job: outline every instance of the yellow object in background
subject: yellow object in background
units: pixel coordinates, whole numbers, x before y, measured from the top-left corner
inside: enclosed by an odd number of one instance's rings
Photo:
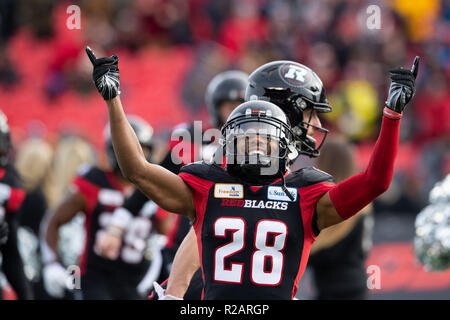
[[[375,88],[369,83],[365,81],[346,81],[341,83],[335,92],[329,98],[331,104],[333,108],[333,112],[324,114],[327,119],[337,125],[342,133],[352,140],[361,140],[366,138],[370,138],[374,134],[375,124],[379,116],[379,100]]]
[[[436,20],[440,12],[441,4],[441,0],[396,0],[391,2],[392,8],[401,16],[405,19],[407,26],[410,40],[414,42],[420,42],[430,38],[433,34]]]

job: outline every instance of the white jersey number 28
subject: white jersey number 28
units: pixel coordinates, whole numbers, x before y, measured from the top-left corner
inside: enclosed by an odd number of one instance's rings
[[[272,286],[278,285],[281,281],[284,262],[284,256],[283,251],[285,247],[287,234],[288,230],[286,224],[281,221],[275,220],[261,220],[256,224],[255,236],[253,245],[255,249],[252,255],[250,268],[251,276],[251,281],[257,285]],[[228,243],[216,249],[214,260],[214,280],[218,282],[235,283],[242,283],[242,278],[244,266],[243,263],[233,263],[232,261],[227,269],[225,265],[225,260],[243,250],[245,246],[245,222],[242,218],[228,217],[224,217],[217,219],[214,225],[214,235],[217,237],[225,237],[227,231],[232,231],[231,242]],[[268,239],[273,239],[270,244]]]

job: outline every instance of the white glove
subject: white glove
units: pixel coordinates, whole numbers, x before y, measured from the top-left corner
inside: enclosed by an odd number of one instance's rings
[[[65,290],[69,276],[66,270],[60,263],[56,262],[52,262],[44,266],[43,270],[43,274],[44,286],[49,295],[56,298],[60,298],[64,297]]]
[[[154,289],[158,296],[158,300],[182,300],[184,299],[180,298],[170,295],[165,295],[165,291],[157,282],[153,282],[153,285]]]

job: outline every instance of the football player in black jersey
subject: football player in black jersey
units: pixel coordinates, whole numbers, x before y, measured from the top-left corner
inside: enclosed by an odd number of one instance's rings
[[[15,292],[18,299],[33,299],[31,284],[25,276],[23,262],[19,252],[18,245],[17,231],[18,225],[18,215],[25,196],[25,191],[22,187],[22,181],[17,171],[10,161],[10,152],[12,147],[10,131],[6,116],[0,110],[0,253],[2,257],[0,264],[1,270],[5,275]],[[3,295],[1,285],[0,288],[0,301]]]
[[[256,99],[267,100],[280,106],[287,115],[296,133],[296,142],[299,152],[310,157],[318,157],[328,131],[322,128],[317,114],[331,111],[321,81],[314,72],[305,66],[291,61],[274,61],[257,68],[250,76],[246,96],[247,100]],[[318,280],[319,299],[330,299],[337,296],[343,299],[363,299],[367,290],[364,262],[367,252],[367,232],[371,219],[370,215],[364,214],[370,205],[362,210],[362,214],[353,217],[345,222],[327,229],[310,250],[316,252],[333,241],[336,245],[315,255],[313,261],[317,269],[314,277]],[[197,249],[195,234],[189,234],[182,245],[182,249],[177,252],[167,284],[167,289],[158,288],[159,299],[178,299],[182,297],[188,285],[192,286],[191,276],[200,265],[198,255],[194,254]],[[348,158],[344,157],[331,168],[345,168],[349,167]],[[319,157],[318,166],[322,165],[324,161],[335,161],[336,157],[330,159],[330,146],[324,157]],[[350,173],[337,172],[338,181],[348,177]],[[330,262],[334,259],[340,261],[339,268],[331,267]],[[341,242],[335,243],[346,229],[349,233]],[[303,85],[301,79],[308,83],[308,87]],[[340,154],[345,154],[345,147]],[[340,253],[335,253],[338,248]]]
[[[135,216],[130,217],[125,229],[120,231],[125,239],[114,260],[104,258],[104,252],[96,245],[100,239],[109,233],[118,233],[118,229],[110,228],[110,221],[116,218],[113,214],[114,210],[123,205],[124,201],[134,191],[134,186],[122,176],[115,156],[111,138],[107,127],[106,152],[111,171],[106,171],[96,167],[83,167],[78,174],[72,184],[72,190],[55,210],[48,223],[45,236],[46,241],[43,246],[44,272],[44,282],[47,290],[53,297],[63,297],[69,276],[58,258],[58,246],[59,228],[73,218],[79,212],[84,212],[86,240],[83,253],[80,259],[82,299],[142,299],[136,288],[149,267],[149,262],[144,256],[147,238],[151,230],[151,219],[154,215],[158,206],[154,205],[138,212]],[[146,158],[150,156],[153,145],[153,128],[140,118],[133,115],[128,118]]]
[[[246,90],[246,100],[266,100],[274,103],[281,107],[288,116],[290,121],[294,126],[297,133],[296,138],[297,151],[310,157],[317,157],[320,153],[319,151],[325,140],[328,131],[322,127],[318,114],[332,111],[328,103],[322,83],[316,74],[307,67],[295,62],[282,60],[268,63],[256,69],[249,77],[249,84]],[[200,266],[198,255],[194,254],[197,250],[195,233],[191,231],[182,244],[182,248],[177,252],[167,284],[167,290],[158,287],[159,299],[176,299],[177,297],[192,298],[191,296],[184,294],[188,287],[191,288],[196,279],[191,279],[192,275]],[[299,71],[300,76],[308,78],[311,86],[302,86],[292,79],[295,74],[292,70],[304,70],[308,72]],[[316,144],[316,139],[321,142]]]
[[[411,71],[402,68],[391,70],[391,84],[384,110],[381,130],[367,169],[337,184],[333,183],[330,175],[311,167],[288,173],[287,166],[296,156],[295,136],[301,133],[293,130],[284,112],[276,105],[266,101],[255,100],[246,102],[234,110],[223,127],[224,149],[227,167],[223,168],[215,163],[194,163],[183,167],[179,175],[175,175],[161,167],[147,162],[136,137],[126,118],[120,101],[118,59],[117,55],[98,59],[88,47],[87,52],[94,67],[94,83],[108,106],[113,144],[120,167],[124,175],[134,183],[150,198],[167,211],[185,215],[193,221],[196,232],[204,282],[204,299],[292,299],[297,290],[297,284],[306,266],[310,247],[321,230],[351,217],[389,188],[392,178],[399,137],[399,125],[403,110],[414,94],[419,58],[415,58]],[[312,84],[304,75],[305,70],[286,66],[286,70],[279,70],[287,82],[293,79],[295,84],[308,86]]]

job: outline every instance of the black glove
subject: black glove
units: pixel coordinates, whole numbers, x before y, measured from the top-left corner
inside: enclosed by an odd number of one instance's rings
[[[407,70],[402,68],[398,68],[390,70],[391,84],[389,90],[389,94],[386,103],[386,107],[398,113],[402,113],[402,112],[415,93],[415,82],[418,71],[419,63],[419,58],[417,55],[412,66],[411,70]]]
[[[2,245],[6,243],[8,239],[8,235],[9,231],[8,223],[5,221],[4,221],[0,223],[0,245]]]
[[[89,46],[86,47],[86,52],[90,60],[94,67],[93,72],[93,77],[94,83],[97,89],[104,99],[104,100],[108,100],[112,99],[121,93],[119,89],[120,85],[120,81],[118,63],[118,56],[114,54],[111,57],[97,58]]]

